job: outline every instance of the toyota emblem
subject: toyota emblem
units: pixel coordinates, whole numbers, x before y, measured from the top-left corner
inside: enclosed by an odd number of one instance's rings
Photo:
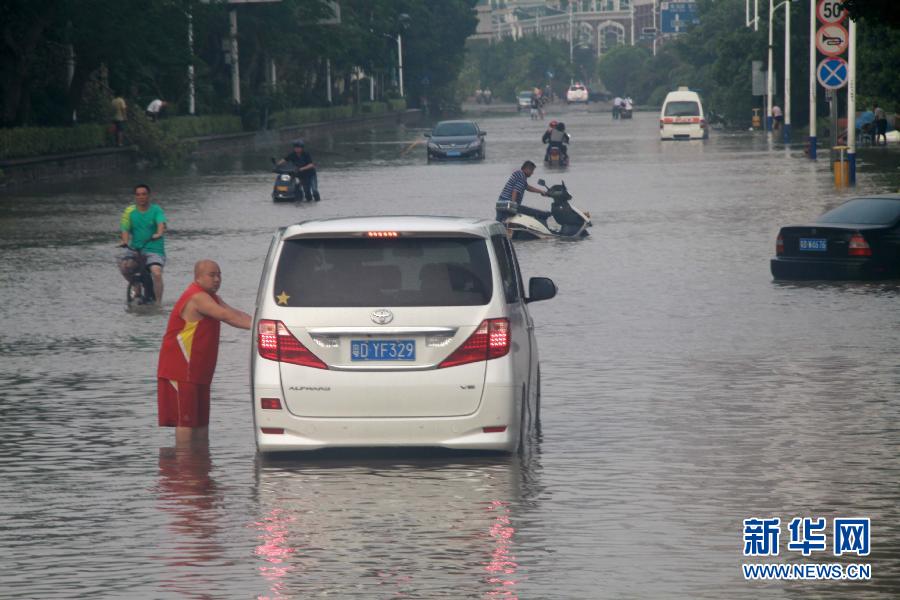
[[[380,325],[384,325],[390,323],[393,319],[394,315],[390,310],[386,309],[380,309],[373,312],[371,316],[373,322]]]

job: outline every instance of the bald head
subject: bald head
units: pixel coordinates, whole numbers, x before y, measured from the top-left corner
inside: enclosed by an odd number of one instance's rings
[[[218,264],[214,261],[207,259],[203,259],[196,262],[194,268],[194,281],[206,292],[213,294],[217,292],[221,284],[222,275]]]

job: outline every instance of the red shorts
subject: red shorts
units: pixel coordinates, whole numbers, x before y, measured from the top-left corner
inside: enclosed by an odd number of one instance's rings
[[[209,425],[210,403],[210,386],[208,385],[177,381],[162,378],[158,378],[158,423],[160,427],[203,427]]]

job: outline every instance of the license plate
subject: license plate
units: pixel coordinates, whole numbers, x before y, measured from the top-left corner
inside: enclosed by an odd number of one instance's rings
[[[448,151],[447,154],[448,157],[457,157],[461,155],[460,151]]]
[[[288,191],[288,187],[286,186],[276,186],[276,191],[282,192],[286,192]]]
[[[823,252],[827,251],[827,239],[800,238],[799,243],[799,250],[804,251],[810,251]]]
[[[415,361],[415,340],[351,340],[351,361]]]

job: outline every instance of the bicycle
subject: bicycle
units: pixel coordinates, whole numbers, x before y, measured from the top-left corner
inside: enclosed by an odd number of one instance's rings
[[[126,295],[126,306],[153,304],[156,300],[151,273],[146,263],[146,258],[142,251],[126,245],[120,245],[118,248],[129,249],[133,254],[121,260],[136,263],[131,267],[127,267],[131,272],[127,282]]]

